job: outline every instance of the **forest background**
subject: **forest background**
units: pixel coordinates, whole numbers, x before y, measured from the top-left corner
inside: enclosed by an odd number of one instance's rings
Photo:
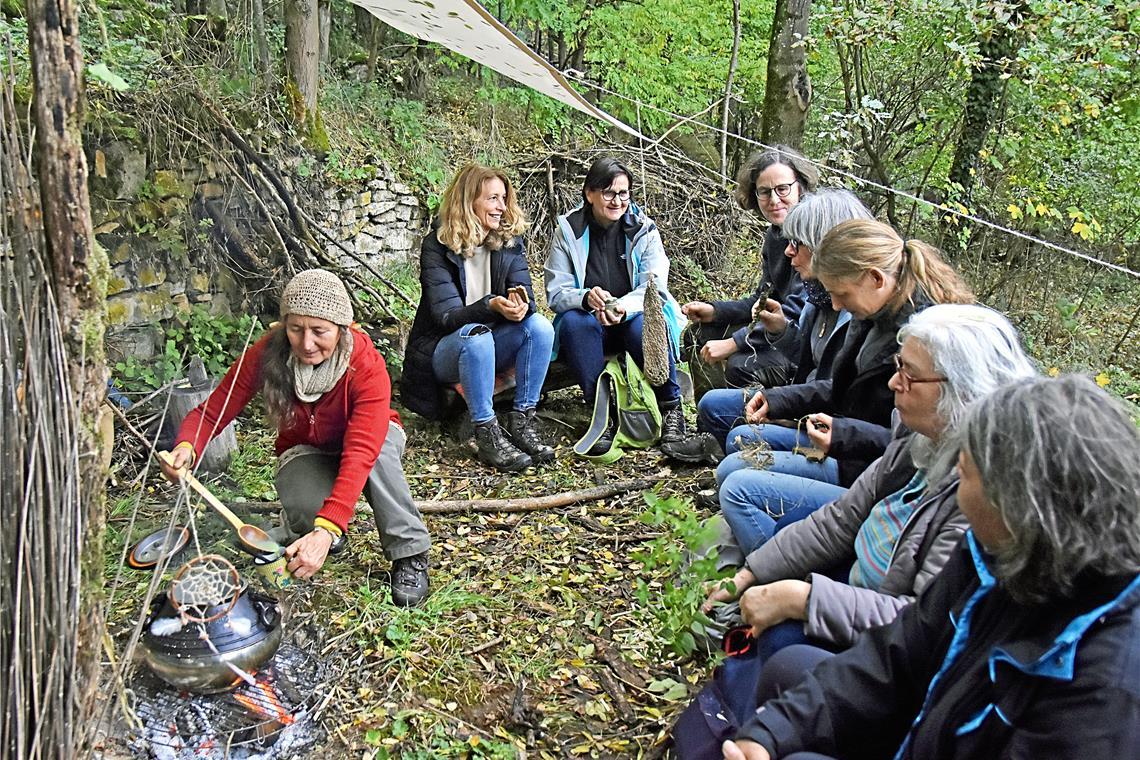
[[[758,143],[787,142],[825,166],[824,183],[852,187],[878,215],[909,235],[939,243],[985,302],[1009,313],[1046,371],[1085,371],[1125,400],[1140,399],[1140,285],[1127,271],[1140,267],[1140,1],[859,0],[855,1],[505,0],[487,8],[531,48],[579,83],[582,94],[647,136],[635,141],[440,47],[409,37],[345,2],[86,0],[78,13],[86,80],[82,139],[89,168],[94,239],[135,258],[160,257],[232,282],[238,298],[182,310],[155,322],[156,356],[109,355],[116,389],[137,402],[184,373],[188,354],[201,354],[216,375],[271,317],[275,288],[301,266],[332,266],[353,283],[359,315],[376,337],[394,374],[418,289],[414,260],[388,260],[366,265],[329,252],[316,223],[329,188],[355,189],[389,173],[412,190],[429,216],[453,170],[469,159],[508,167],[534,225],[528,241],[534,272],[539,272],[554,216],[574,203],[585,165],[603,151],[623,156],[643,180],[638,197],[661,225],[673,266],[670,288],[680,299],[738,295],[752,286],[762,225],[734,208],[729,175]],[[342,643],[331,655],[346,678],[332,691],[327,751],[366,756],[620,756],[661,753],[667,725],[709,669],[692,636],[697,583],[676,581],[684,546],[697,535],[700,513],[689,500],[702,475],[669,471],[655,493],[617,497],[599,506],[520,516],[434,516],[436,591],[425,610],[397,611],[380,593],[384,562],[373,545],[332,567],[296,601],[295,618]],[[107,621],[112,660],[131,660],[125,641],[155,585],[120,570],[121,551],[168,511],[172,493],[146,472],[144,451],[119,431],[105,513],[91,521],[99,558],[82,566],[90,620]],[[553,470],[517,480],[478,473],[448,430],[415,420],[408,465],[417,499],[472,499],[535,495],[643,475],[659,466],[649,455],[630,458],[608,473],[589,471],[564,456]],[[16,113],[28,128],[34,93],[29,45],[37,4],[1,0],[2,64]],[[271,446],[257,411],[239,430],[243,450],[215,487],[235,503],[273,499]],[[108,192],[107,144],[124,141],[146,156],[146,179],[129,199]],[[112,752],[119,727],[108,720],[70,725],[66,740]],[[552,427],[567,444],[584,423],[573,397],[554,398]],[[99,685],[121,687],[123,672],[105,665],[74,688],[88,698]],[[237,200],[222,215],[202,199],[220,185]],[[21,707],[9,697],[3,710],[9,725]],[[108,285],[93,267],[95,289]],[[1117,266],[1114,270],[1058,247]]]

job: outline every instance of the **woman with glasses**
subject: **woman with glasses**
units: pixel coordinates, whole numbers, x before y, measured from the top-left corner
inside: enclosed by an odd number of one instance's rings
[[[478,460],[496,469],[514,472],[554,458],[554,451],[538,433],[535,415],[550,358],[554,330],[548,319],[537,313],[522,237],[527,224],[508,177],[500,170],[470,163],[459,171],[442,196],[439,214],[421,247],[421,297],[407,343],[402,382],[402,401],[410,410],[437,420],[446,411],[440,394],[444,385],[460,382],[474,428]],[[516,384],[512,411],[508,413],[506,431],[500,426],[492,404],[496,373],[514,367]]]
[[[695,394],[698,400],[711,388],[774,387],[788,382],[795,370],[794,355],[788,356],[772,344],[768,334],[780,332],[785,324],[798,320],[805,299],[801,279],[784,255],[787,242],[782,230],[785,219],[803,197],[814,190],[818,182],[818,170],[803,155],[788,146],[779,145],[754,153],[738,171],[735,197],[742,208],[759,213],[770,225],[765,234],[761,254],[759,278],[751,295],[736,300],[718,301],[691,301],[681,308],[691,323],[686,333],[684,353],[693,373]]]
[[[788,242],[783,254],[803,283],[807,301],[797,322],[778,320],[770,327],[763,328],[764,341],[796,360],[796,371],[791,383],[801,383],[828,379],[836,356],[843,345],[851,315],[847,311],[834,308],[826,290],[815,277],[812,267],[813,251],[826,234],[839,223],[853,219],[873,220],[873,216],[850,190],[824,188],[803,198],[787,215],[783,224],[783,233]],[[744,421],[744,405],[753,393],[737,389],[714,389],[703,395],[698,404],[698,434],[680,443],[662,446],[663,453],[682,462],[704,462],[716,464],[723,458],[725,442],[729,430]]]
[[[891,423],[896,399],[887,382],[896,372],[894,359],[897,331],[912,315],[936,303],[972,303],[974,295],[934,248],[917,240],[904,240],[888,225],[872,220],[852,220],[841,223],[828,232],[814,252],[812,270],[829,293],[834,308],[847,310],[853,315],[843,347],[835,359],[830,378],[755,392],[745,405],[744,416],[750,424],[731,429],[725,447],[729,454],[717,467],[721,509],[750,509],[761,490],[780,494],[779,499],[759,499],[779,521],[777,529],[837,497],[881,454],[891,439]],[[740,448],[759,441],[765,443],[767,468],[759,471]],[[796,451],[812,448],[823,455],[822,461],[815,461]],[[772,420],[788,421],[791,426],[772,424]]]
[[[766,653],[783,646],[808,640],[833,648],[850,646],[860,632],[888,622],[930,583],[950,557],[967,525],[958,507],[957,431],[971,404],[1006,385],[1032,379],[1037,373],[1020,345],[1015,330],[1001,314],[981,306],[939,304],[914,315],[898,333],[899,344],[889,385],[902,423],[911,432],[893,439],[883,456],[844,493],[803,520],[774,533],[771,500],[780,500],[780,490],[757,484],[750,504],[724,504],[723,514],[748,558],[733,580],[735,589],[718,588],[707,598],[706,612],[716,603],[739,597],[741,614],[756,636],[768,631],[761,640]]]
[[[550,252],[545,264],[545,281],[548,303],[556,315],[555,326],[562,357],[571,368],[588,404],[593,404],[597,381],[604,368],[606,353],[627,352],[643,367],[642,336],[644,291],[651,274],[663,301],[670,342],[668,380],[653,389],[662,414],[662,442],[684,439],[685,426],[675,366],[684,319],[678,305],[667,290],[669,265],[656,224],[631,200],[635,180],[629,169],[615,159],[606,157],[596,160],[585,176],[582,205],[558,218]],[[610,449],[615,431],[611,430],[601,437],[589,453],[601,453]]]
[[[1122,404],[1085,377],[1032,380],[1008,385],[973,405],[958,424],[958,504],[970,527],[933,582],[891,623],[866,632],[848,651],[835,655],[805,645],[786,649],[767,662],[760,686],[762,707],[722,751],[727,760],[757,760],[838,757],[961,760],[1000,758],[1134,758],[1140,755],[1140,432]]]

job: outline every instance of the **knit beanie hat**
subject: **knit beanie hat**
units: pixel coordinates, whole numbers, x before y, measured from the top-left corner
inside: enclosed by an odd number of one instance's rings
[[[353,311],[350,299],[345,286],[337,276],[330,272],[320,269],[311,269],[300,272],[292,278],[283,291],[280,304],[280,314],[283,319],[290,314],[313,317],[327,320],[341,326],[349,326],[353,321]]]

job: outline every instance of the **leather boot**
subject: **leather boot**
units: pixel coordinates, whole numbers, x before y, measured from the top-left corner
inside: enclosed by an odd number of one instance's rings
[[[660,440],[661,444],[670,443],[678,443],[686,439],[686,427],[683,409],[679,401],[672,405],[662,407],[662,430]]]
[[[515,446],[530,456],[535,463],[550,462],[555,456],[555,450],[544,442],[538,433],[536,421],[536,409],[532,408],[527,410],[512,410],[507,416],[507,432]]]
[[[475,424],[475,438],[477,446],[477,457],[480,462],[500,470],[511,472],[519,472],[534,464],[529,455],[515,447],[495,418],[483,423]]]
[[[413,556],[394,560],[391,575],[391,594],[393,603],[399,606],[408,607],[416,606],[428,596],[429,588],[428,570],[429,566],[427,551]]]

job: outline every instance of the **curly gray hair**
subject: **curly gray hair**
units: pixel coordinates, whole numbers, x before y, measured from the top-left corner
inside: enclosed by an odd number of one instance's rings
[[[930,353],[936,373],[945,378],[935,409],[946,431],[937,442],[919,435],[912,446],[912,455],[916,465],[926,471],[928,484],[937,484],[954,466],[959,444],[946,440],[961,424],[971,403],[1010,383],[1036,377],[1039,373],[1021,347],[1016,330],[1004,316],[989,308],[976,305],[940,304],[928,308],[914,315],[898,332],[898,343],[912,338]]]
[[[853,193],[845,189],[829,188],[822,188],[816,192],[806,195],[787,213],[782,228],[784,238],[798,240],[814,251],[829,231],[838,224],[853,219],[874,219],[873,215]]]
[[[976,463],[986,495],[1012,536],[1010,543],[996,549],[996,576],[1014,598],[1022,602],[1038,602],[1071,596],[1076,578],[1087,571],[1110,576],[1140,572],[1140,433],[1121,404],[1090,380],[1076,375],[1051,379],[1039,379],[1001,389],[971,406],[958,433],[963,447]]]

